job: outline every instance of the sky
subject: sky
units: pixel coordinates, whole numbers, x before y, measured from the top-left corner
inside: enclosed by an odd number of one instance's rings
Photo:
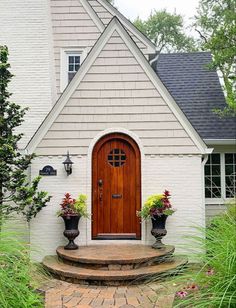
[[[151,10],[154,9],[158,10],[165,9],[169,12],[172,13],[176,12],[177,13],[185,16],[185,20],[195,15],[199,0],[115,0],[115,5],[119,10],[122,13],[131,20],[134,20],[138,15],[142,19],[147,18],[150,14]]]

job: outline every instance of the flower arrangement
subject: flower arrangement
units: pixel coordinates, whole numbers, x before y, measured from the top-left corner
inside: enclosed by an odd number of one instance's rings
[[[57,213],[58,216],[76,216],[87,217],[88,219],[87,207],[86,205],[87,197],[86,195],[80,194],[77,199],[72,198],[72,197],[70,193],[66,193],[64,196],[63,200],[62,198],[62,203],[60,204],[61,208]]]
[[[137,212],[138,217],[145,219],[154,217],[155,215],[159,216],[166,215],[171,215],[175,212],[172,208],[172,206],[169,199],[170,199],[170,195],[169,191],[165,190],[163,194],[159,194],[150,196],[146,201],[141,211]]]

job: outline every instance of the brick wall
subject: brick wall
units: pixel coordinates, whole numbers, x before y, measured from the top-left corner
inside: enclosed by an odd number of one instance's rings
[[[51,107],[54,93],[52,81],[53,74],[52,45],[49,4],[47,0],[36,0],[32,1],[26,0],[0,0],[0,45],[7,45],[9,49],[10,55],[11,71],[15,76],[10,86],[10,90],[13,94],[12,99],[17,103],[25,107],[30,107],[25,118],[25,122],[21,128],[25,135],[21,146],[24,146],[40,124]]]
[[[186,252],[184,245],[187,247],[185,236],[194,231],[194,226],[202,226],[204,222],[205,209],[202,201],[201,172],[201,157],[197,155],[184,155],[180,156],[176,155],[154,155],[152,156],[143,156],[142,167],[142,200],[144,201],[149,195],[161,192],[165,189],[169,189],[173,195],[172,202],[177,211],[174,215],[168,218],[167,225],[168,234],[163,242],[175,245],[178,252]],[[62,219],[56,217],[56,212],[59,208],[60,201],[65,192],[70,192],[76,197],[78,193],[84,193],[88,195],[88,209],[91,213],[91,182],[90,175],[91,169],[89,156],[73,156],[73,173],[68,178],[65,172],[62,163],[65,157],[58,157],[41,157],[37,158],[32,166],[32,175],[36,176],[41,168],[48,164],[52,165],[57,170],[58,174],[56,177],[44,177],[41,183],[41,187],[49,192],[53,197],[49,206],[41,211],[37,218],[32,220],[31,225],[31,244],[34,251],[36,249],[35,259],[41,260],[42,256],[50,254],[55,254],[55,250],[58,245],[64,245],[66,241],[63,235],[64,225]],[[90,235],[91,225],[91,220],[82,219],[79,225],[80,235],[77,241],[80,245],[92,244],[108,244],[108,241],[103,242],[99,241],[91,241]],[[150,235],[151,222],[143,223],[142,230],[142,244],[150,244],[154,242],[154,238]],[[141,241],[129,241],[131,245]],[[119,241],[121,244],[125,241]]]

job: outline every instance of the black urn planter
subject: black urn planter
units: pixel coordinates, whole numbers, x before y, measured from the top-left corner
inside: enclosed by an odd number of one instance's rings
[[[167,234],[167,230],[165,228],[166,220],[168,216],[163,214],[164,215],[158,216],[159,215],[154,215],[152,219],[152,227],[151,234],[155,237],[156,241],[152,246],[153,248],[158,249],[162,248],[165,246],[161,241],[163,237]]]
[[[79,248],[74,242],[74,240],[80,233],[78,229],[79,219],[80,221],[81,216],[62,216],[63,219],[65,223],[65,228],[64,235],[69,241],[69,242],[64,248],[64,249],[69,250],[75,250]]]

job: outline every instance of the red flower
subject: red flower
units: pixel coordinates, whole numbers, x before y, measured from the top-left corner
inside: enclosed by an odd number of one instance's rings
[[[165,190],[164,193],[165,196],[167,197],[171,196],[169,191]]]

